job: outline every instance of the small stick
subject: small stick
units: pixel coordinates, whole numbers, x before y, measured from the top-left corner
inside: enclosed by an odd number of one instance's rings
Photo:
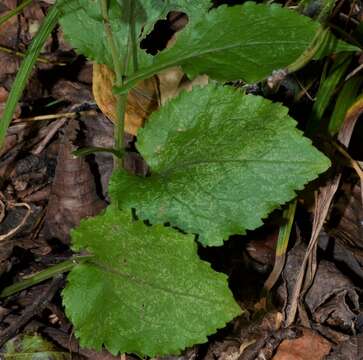
[[[362,63],[346,76],[345,81],[346,81],[353,77],[354,76],[363,69],[363,63]]]
[[[88,110],[90,111],[73,112],[61,113],[57,114],[41,115],[32,117],[17,119],[12,121],[12,124],[17,123],[19,123],[31,121],[40,121],[53,120],[63,118],[74,118],[78,116],[97,115],[97,111],[93,110]]]
[[[23,58],[27,55],[26,54],[19,51],[14,50],[4,46],[0,46],[0,51]],[[36,62],[46,64],[62,66],[66,66],[67,64],[68,63],[52,61],[42,57],[37,57]]]
[[[34,155],[39,155],[44,149],[50,141],[52,138],[65,123],[66,123],[67,119],[65,118],[62,119],[52,124],[51,123],[50,129],[48,133],[33,151],[30,152]]]

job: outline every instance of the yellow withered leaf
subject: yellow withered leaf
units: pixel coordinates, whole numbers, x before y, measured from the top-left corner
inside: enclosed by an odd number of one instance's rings
[[[129,92],[125,116],[125,131],[133,135],[137,135],[138,128],[142,127],[150,114],[171,99],[177,96],[183,90],[190,91],[194,85],[204,85],[208,84],[208,78],[206,75],[198,76],[192,82],[187,78],[180,67],[173,67],[158,74],[149,79],[144,80],[139,83]],[[115,123],[117,119],[116,112],[116,98],[112,92],[115,75],[106,65],[93,64],[93,92],[96,103],[104,114]]]
[[[128,96],[125,117],[125,132],[136,135],[139,127],[142,127],[145,121],[152,112],[158,109],[159,105],[159,97],[158,82],[156,76],[138,83],[130,92]],[[104,114],[115,123],[117,121],[116,110],[116,98],[112,91],[115,76],[114,72],[105,65],[99,64],[93,64],[93,93],[96,103]]]

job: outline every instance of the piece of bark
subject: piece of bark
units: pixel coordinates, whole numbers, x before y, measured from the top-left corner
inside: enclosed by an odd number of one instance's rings
[[[60,145],[55,174],[48,205],[45,222],[45,230],[47,235],[58,239],[65,244],[69,243],[71,229],[78,225],[83,218],[97,215],[106,205],[105,201],[101,199],[96,188],[96,181],[91,169],[90,164],[85,157],[76,157],[71,153],[78,148],[74,144],[77,139],[80,129],[78,120],[73,120],[68,123],[63,140]]]
[[[328,360],[359,360],[363,359],[363,333],[357,336],[353,336],[348,340],[341,343],[334,347],[330,353],[323,359]]]

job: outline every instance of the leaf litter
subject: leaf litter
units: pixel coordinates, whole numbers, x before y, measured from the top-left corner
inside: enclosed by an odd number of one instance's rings
[[[312,189],[327,189],[327,196],[321,190],[316,199],[318,206],[314,207],[313,190],[307,189],[300,193],[282,276],[267,298],[260,293],[274,263],[276,232],[284,221],[280,209],[275,210],[265,221],[262,228],[238,236],[239,231],[230,232],[221,248],[197,248],[202,259],[211,263],[214,270],[227,273],[234,297],[245,312],[202,345],[196,345],[181,354],[181,358],[234,359],[320,359],[359,359],[361,330],[360,292],[361,256],[361,184],[354,170],[341,166],[326,175],[326,179]],[[41,56],[49,60],[46,64],[39,62],[14,117],[20,120],[37,116],[59,114],[61,120],[29,121],[16,122],[10,127],[0,159],[1,188],[4,211],[1,234],[16,228],[24,215],[24,210],[11,207],[11,203],[25,201],[33,212],[11,238],[0,243],[0,273],[4,287],[70,257],[71,253],[68,243],[70,229],[79,223],[80,218],[99,211],[98,202],[110,202],[107,186],[112,169],[112,155],[100,153],[76,160],[70,153],[62,160],[59,156],[66,141],[70,151],[80,146],[111,148],[113,144],[113,126],[106,116],[113,120],[113,109],[106,111],[101,102],[91,96],[91,63],[80,56],[65,41],[59,28],[48,41]],[[1,302],[0,339],[2,343],[19,332],[33,336],[32,345],[42,352],[42,346],[35,334],[39,333],[59,349],[61,356],[72,354],[73,358],[103,359],[116,358],[105,350],[97,352],[79,346],[68,319],[64,316],[59,295],[62,280],[54,280],[23,291]],[[129,172],[148,177],[139,181],[150,181],[158,164],[147,157],[137,143],[149,129],[142,129],[139,136],[135,137],[138,128],[145,126],[151,112],[161,105],[173,104],[173,100],[182,90],[195,84],[213,82],[213,77],[223,76],[210,68],[211,79],[190,80],[179,67],[169,72],[157,73],[149,88],[143,84],[134,93],[135,101],[129,100],[130,133],[125,139],[127,154],[125,161]],[[260,83],[253,88],[242,85],[241,93],[250,91],[287,105],[299,128],[304,129],[306,119],[313,106],[312,100],[304,95],[294,102],[288,94],[307,85],[312,96],[317,94],[322,69],[335,63],[336,57],[330,56],[293,75],[287,75],[272,91]],[[1,28],[0,44],[23,54],[49,5],[39,0]],[[361,161],[354,134],[361,131],[359,123],[353,128],[361,113],[360,98],[350,104],[338,139],[355,161]],[[201,30],[209,24],[199,16],[208,2],[203,2],[188,20],[185,33],[178,33],[168,52],[159,51],[155,63],[160,64],[171,54],[179,51],[177,46],[190,47],[188,31],[200,21]],[[0,51],[0,59],[6,65],[0,67],[1,104],[5,101],[22,56]],[[291,298],[311,234],[313,225],[312,257],[306,259],[307,271],[301,292]],[[331,21],[342,27],[340,18],[346,14],[356,20],[359,12],[359,4],[345,5],[333,11]],[[360,66],[353,51],[348,55],[352,61],[333,89],[331,97],[338,96],[346,77],[360,75],[351,73]],[[170,116],[169,124],[151,124],[156,115],[151,116],[150,125],[155,128],[156,138],[161,137],[165,126],[172,126],[176,116]],[[137,272],[146,265],[150,255],[146,251],[133,261]],[[119,293],[101,302],[100,313],[109,311],[109,301],[116,303]],[[194,5],[182,0],[183,5],[163,12],[161,17],[166,17],[169,10],[189,11]],[[108,95],[106,101],[113,98],[111,86],[101,83],[99,93]],[[321,121],[328,122],[335,103],[330,100]],[[91,330],[105,334],[109,330],[90,320]],[[220,146],[220,152],[233,144],[233,137],[231,133]],[[68,182],[69,190],[60,192],[56,178]],[[4,12],[16,6],[16,2],[8,0],[1,5]],[[188,63],[183,68],[189,75],[200,72]],[[95,100],[103,112],[88,116],[83,111],[96,110]],[[137,326],[140,318],[127,320],[126,328]],[[354,22],[344,26],[344,31],[354,35]],[[183,93],[188,100],[182,116],[186,116],[193,101]],[[196,155],[197,162],[210,152],[210,147]],[[62,228],[61,233],[50,235],[46,228],[55,230],[58,225]],[[77,115],[75,121],[61,115],[68,111]],[[35,301],[33,290],[45,301],[41,306]],[[232,7],[220,7],[219,13],[233,13]],[[141,65],[153,58],[141,52]],[[88,195],[95,200],[85,207],[83,200]],[[309,70],[314,85],[309,85],[305,74]],[[77,123],[77,142],[70,130]],[[192,153],[191,145],[184,144],[185,154]],[[116,353],[119,344],[112,344],[107,347]],[[291,312],[291,305],[294,301],[299,312]],[[10,342],[0,351],[9,353]],[[126,189],[125,196],[131,198],[131,189]],[[147,304],[147,293],[139,298]],[[239,224],[243,224],[245,216],[239,215]],[[235,176],[230,179],[232,184],[239,183]],[[194,211],[198,206],[187,201]],[[325,187],[328,181],[333,181],[333,186]],[[101,225],[95,227],[94,233],[101,230]],[[122,357],[132,359],[134,355],[129,354]],[[50,202],[56,195],[59,202]],[[157,206],[157,199],[148,206]],[[246,76],[256,76],[250,70]],[[317,137],[315,145],[322,147]],[[91,285],[85,291],[95,291]],[[179,316],[174,315],[175,327]],[[229,174],[224,165],[222,173]],[[238,88],[241,82],[232,83]],[[199,318],[196,314],[190,323]],[[123,291],[130,296],[133,291]],[[211,305],[204,311],[212,311]],[[353,133],[352,144],[348,145]],[[331,158],[334,165],[336,156]],[[72,319],[75,315],[67,314]]]

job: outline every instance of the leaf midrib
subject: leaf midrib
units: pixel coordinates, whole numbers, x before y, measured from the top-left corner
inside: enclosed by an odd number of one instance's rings
[[[303,44],[307,44],[306,41],[289,41],[282,41],[259,41],[242,44],[240,42],[236,43],[226,46],[215,48],[210,49],[198,52],[191,53],[174,60],[164,63],[162,62],[156,65],[152,65],[128,78],[129,79],[125,82],[125,86],[118,89],[127,89],[131,85],[146,78],[148,78],[155,74],[160,72],[168,68],[176,66],[182,66],[184,62],[194,58],[206,55],[210,53],[223,51],[234,48],[241,47],[247,47],[259,45],[272,45]],[[171,48],[170,51],[174,49],[176,48]],[[166,53],[161,53],[161,55]],[[241,53],[241,58],[243,55]]]
[[[153,172],[163,177],[167,177],[176,170],[184,170],[185,168],[197,166],[201,165],[218,164],[234,163],[253,162],[265,163],[282,164],[291,163],[293,160],[278,160],[256,159],[240,159],[236,160],[232,159],[224,159],[220,160],[198,160],[187,162],[182,163],[178,163],[173,166],[167,168],[160,171]],[[314,163],[313,161],[303,160],[298,160],[298,159],[293,162],[299,164],[309,164]],[[151,168],[152,172],[153,170],[152,166]]]
[[[136,283],[141,286],[147,286],[152,288],[156,290],[162,291],[170,294],[179,296],[189,298],[193,300],[197,299],[204,302],[212,304],[216,304],[216,301],[211,301],[211,299],[202,297],[197,295],[193,295],[186,293],[178,291],[174,291],[174,290],[157,285],[154,284],[139,278],[134,275],[125,273],[112,267],[97,259],[91,258],[93,260],[89,262],[93,265],[104,271],[124,278],[131,282]]]

